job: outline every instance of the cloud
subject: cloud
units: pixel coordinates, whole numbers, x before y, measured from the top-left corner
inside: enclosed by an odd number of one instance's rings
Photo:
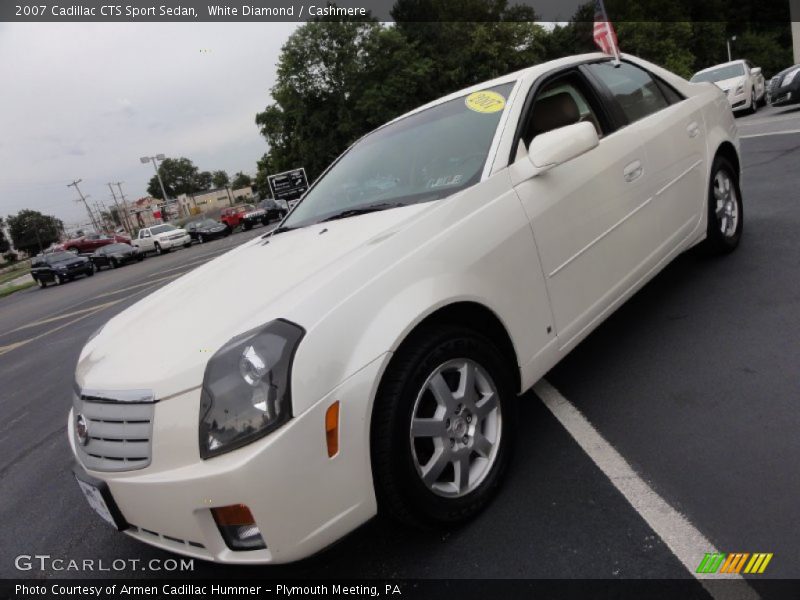
[[[81,177],[81,190],[98,200],[110,201],[107,181],[123,181],[127,197],[143,197],[153,168],[141,164],[138,157],[162,152],[170,156],[187,156],[201,169],[255,172],[256,162],[267,148],[254,123],[255,114],[269,104],[280,48],[297,25],[289,23],[15,23],[3,26],[0,38],[0,81],[4,81],[3,110],[0,114],[0,127],[4,142],[0,147],[0,215],[31,208],[54,214],[68,223],[86,219],[83,209],[72,202],[75,190],[66,188],[66,183]]]

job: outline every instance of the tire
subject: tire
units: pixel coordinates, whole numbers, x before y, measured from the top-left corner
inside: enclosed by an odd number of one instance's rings
[[[86,276],[89,277],[93,276],[95,273],[95,272],[94,268],[93,268],[86,272]]]
[[[140,253],[137,258],[138,263],[143,261],[145,257],[144,254]]]
[[[253,226],[249,223],[244,223],[242,226],[243,230],[245,231],[249,231],[252,227]]]
[[[751,101],[750,112],[751,114],[755,114],[758,110],[758,103],[757,101],[755,89],[751,89]]]
[[[464,328],[442,324],[413,334],[395,355],[380,384],[372,416],[371,439],[372,469],[379,511],[405,523],[424,528],[456,524],[472,518],[488,504],[499,485],[511,457],[515,435],[516,401],[511,368],[491,340]],[[484,397],[475,402],[457,389],[469,370],[473,376],[473,398]],[[436,434],[421,429],[421,424],[412,428],[415,418],[428,418],[428,425],[438,425]],[[424,482],[422,473],[426,469],[435,476]],[[491,401],[487,395],[492,390],[497,401]],[[483,458],[474,449],[481,445]],[[433,391],[434,387],[439,390],[438,400]],[[466,481],[458,475],[467,472]]]
[[[43,289],[47,287],[47,283],[40,279],[36,278],[35,280],[40,288]]]
[[[154,250],[156,254],[157,255],[161,255],[165,253],[167,253],[161,248],[160,244],[156,243],[154,243]]]
[[[717,156],[712,164],[711,174],[708,195],[708,213],[707,236],[701,247],[709,254],[714,255],[730,253],[738,247],[743,232],[743,207],[739,181],[736,171],[728,160],[721,156]],[[725,178],[729,183],[725,185]]]
[[[115,269],[119,266],[116,260],[112,258],[109,262],[109,266],[111,269]]]
[[[199,244],[203,244],[205,240],[203,235],[198,235],[198,242]]]
[[[54,280],[55,285],[59,286],[65,283],[65,279],[60,275],[56,273]]]

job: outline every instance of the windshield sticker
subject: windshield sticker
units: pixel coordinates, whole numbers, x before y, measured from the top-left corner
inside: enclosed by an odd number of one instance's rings
[[[496,92],[488,90],[475,92],[467,96],[465,101],[466,107],[473,111],[487,114],[501,111],[505,106],[505,98],[500,94]]]

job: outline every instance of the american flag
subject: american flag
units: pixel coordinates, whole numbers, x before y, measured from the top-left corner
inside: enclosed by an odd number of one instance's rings
[[[599,48],[605,53],[613,56],[619,61],[619,51],[616,33],[612,24],[610,23],[602,0],[595,0],[595,9],[593,35],[594,41]]]

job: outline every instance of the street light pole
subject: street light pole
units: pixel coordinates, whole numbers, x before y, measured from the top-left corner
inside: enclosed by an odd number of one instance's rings
[[[159,182],[165,204],[165,208],[170,202],[170,201],[166,193],[164,185],[158,169],[158,163],[157,161],[161,160],[161,161],[165,160],[165,154],[158,154],[154,156],[149,156],[141,157],[140,162],[144,164],[152,162],[157,177]]]
[[[731,47],[731,43],[732,41],[736,41],[737,37],[735,35],[731,37],[726,39],[728,57],[728,61],[731,62],[732,60]]]

